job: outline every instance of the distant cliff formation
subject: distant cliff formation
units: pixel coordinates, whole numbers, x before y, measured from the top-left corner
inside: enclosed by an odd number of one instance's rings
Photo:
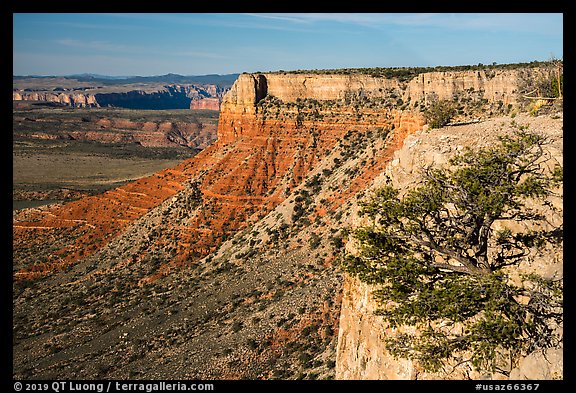
[[[13,91],[13,101],[34,101],[54,103],[76,107],[97,107],[101,106],[96,102],[96,97],[92,94],[73,92],[52,92],[30,91]]]
[[[545,71],[538,68],[520,68],[509,70],[451,71],[422,73],[408,81],[392,78],[375,77],[366,75],[272,73],[242,74],[225,97],[221,105],[222,112],[219,129],[219,142],[226,142],[257,128],[254,123],[266,119],[286,120],[290,118],[297,122],[310,117],[324,119],[338,113],[356,115],[350,119],[355,126],[374,123],[373,118],[381,116],[385,113],[405,116],[410,113],[420,113],[434,100],[451,100],[456,103],[458,111],[455,120],[489,117],[494,114],[508,112],[517,105],[520,88],[525,80],[541,77]]]
[[[190,103],[190,109],[197,110],[213,110],[217,111],[220,110],[220,105],[222,98],[202,98],[204,99],[192,100]]]
[[[220,101],[228,89],[214,85],[182,85],[173,84],[151,89],[144,86],[140,89],[134,87],[128,88],[83,89],[80,91],[73,89],[56,88],[51,91],[33,91],[29,89],[13,91],[13,101],[40,101],[60,104],[77,108],[94,107],[116,107],[134,109],[201,109],[218,110]]]

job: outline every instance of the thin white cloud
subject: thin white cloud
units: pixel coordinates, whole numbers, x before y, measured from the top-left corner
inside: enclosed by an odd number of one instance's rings
[[[198,58],[217,59],[230,59],[230,57],[217,53],[210,52],[194,51],[176,51],[174,52],[170,52],[172,55],[186,57]]]
[[[318,20],[315,18],[310,18],[306,16],[315,14],[264,14],[246,13],[242,14],[242,15],[275,21],[284,21],[298,23],[308,23],[313,22]]]
[[[57,44],[68,47],[81,48],[96,50],[108,51],[112,51],[116,52],[129,50],[135,48],[122,45],[116,44],[104,41],[84,41],[75,39],[65,38],[63,39],[59,39],[55,41]]]
[[[157,47],[150,47],[116,44],[104,41],[85,41],[68,38],[55,40],[56,43],[67,47],[88,49],[92,51],[109,52],[124,53],[160,56],[175,56],[193,58],[217,59],[218,60],[228,59],[231,57],[214,52],[187,50],[179,50],[175,51],[166,49],[160,49]]]
[[[300,13],[278,13],[274,14],[243,14],[264,20],[293,23],[301,25],[310,25],[321,22],[332,22],[376,28],[383,28],[393,26],[418,27],[432,27],[450,29],[507,31],[529,32],[534,30],[536,25],[544,34],[562,31],[562,23],[558,23],[561,14],[513,13]]]

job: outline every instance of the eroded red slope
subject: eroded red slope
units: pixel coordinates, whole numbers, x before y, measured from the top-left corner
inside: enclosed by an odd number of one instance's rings
[[[176,240],[176,257],[165,263],[159,274],[167,271],[172,267],[191,262],[210,253],[229,235],[263,216],[286,198],[292,188],[300,184],[317,163],[331,151],[339,140],[349,131],[364,132],[370,130],[395,129],[394,147],[401,142],[406,134],[421,127],[424,119],[418,114],[402,114],[394,110],[384,111],[366,111],[360,115],[349,108],[339,108],[317,117],[318,107],[300,109],[297,114],[286,111],[280,116],[272,117],[268,114],[252,110],[245,113],[221,112],[218,134],[220,140],[199,154],[177,166],[96,196],[92,196],[62,205],[22,213],[15,216],[13,226],[14,240],[13,244],[15,279],[33,279],[66,267],[96,252],[136,220],[184,188],[184,183],[191,180],[197,181],[202,195],[202,204],[186,223],[170,227],[170,234],[161,234],[156,244]],[[374,165],[365,167],[351,188],[342,191],[332,202],[338,204],[357,192],[356,188],[362,188],[381,171],[388,157],[383,157]]]

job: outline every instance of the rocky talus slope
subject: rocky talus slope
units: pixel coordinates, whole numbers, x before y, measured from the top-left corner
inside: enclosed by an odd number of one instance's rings
[[[406,93],[406,86],[384,78],[329,78],[317,84],[317,76],[270,74],[242,74],[224,98],[218,125],[218,140],[191,159],[171,168],[102,194],[61,205],[20,211],[13,218],[14,322],[14,378],[211,379],[308,379],[346,377],[335,364],[349,355],[337,354],[342,306],[349,307],[349,292],[342,291],[345,280],[334,262],[347,241],[344,229],[353,223],[354,204],[387,167],[408,136],[423,129],[425,121],[420,109],[410,97],[420,93]],[[479,80],[452,84],[462,99],[462,113],[478,118],[483,113],[513,110],[515,100],[505,97],[510,107],[483,96],[488,89],[475,91],[473,86],[486,86],[501,79],[510,81],[509,92],[515,88],[515,78],[476,76]],[[345,368],[353,369],[353,357]]]

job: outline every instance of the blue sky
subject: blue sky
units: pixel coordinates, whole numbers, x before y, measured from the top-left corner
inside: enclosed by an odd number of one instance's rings
[[[238,13],[192,14],[136,13],[105,14],[79,13],[14,13],[13,18],[13,75],[66,75],[78,73],[92,73],[110,75],[137,75],[146,76],[173,73],[185,75],[221,74],[262,71],[367,67],[400,67],[505,63],[514,63],[563,57],[563,14],[559,13],[425,13],[324,13],[244,14]]]

